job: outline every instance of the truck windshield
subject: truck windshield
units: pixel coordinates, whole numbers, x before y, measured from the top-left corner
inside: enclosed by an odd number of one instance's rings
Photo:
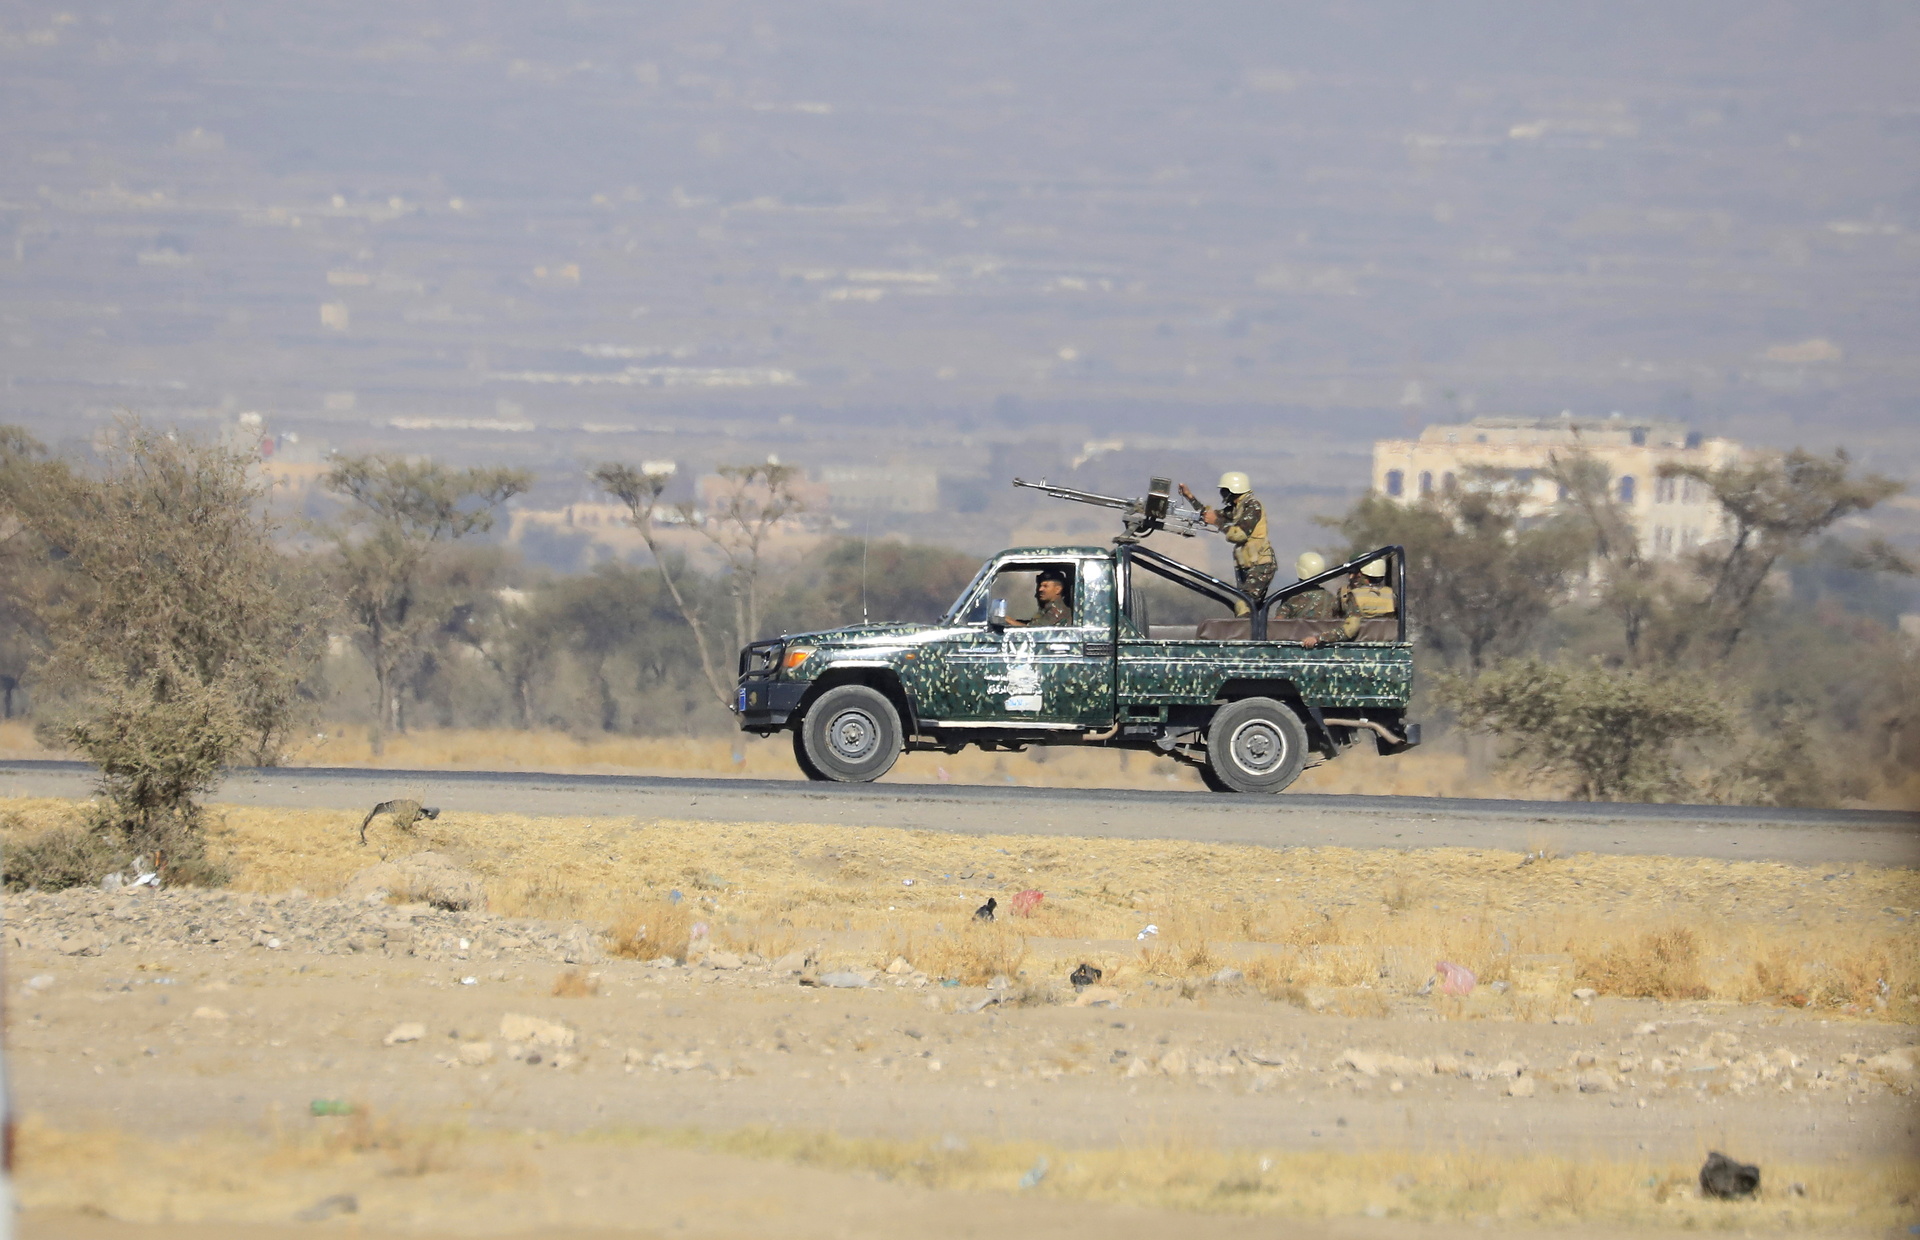
[[[989,576],[993,567],[992,561],[987,561],[954,601],[942,618],[943,623],[950,624],[962,623],[970,601],[974,598],[980,589],[985,578]]]

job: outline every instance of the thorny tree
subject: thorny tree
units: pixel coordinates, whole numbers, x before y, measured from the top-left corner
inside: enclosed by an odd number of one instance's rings
[[[672,509],[680,522],[700,532],[720,553],[726,567],[725,583],[732,601],[734,650],[759,635],[760,595],[767,540],[782,521],[806,512],[805,499],[797,492],[801,474],[794,466],[769,463],[721,466],[717,471],[725,487],[704,512],[691,502],[678,504]],[[594,470],[593,480],[629,508],[630,521],[643,538],[676,607],[694,635],[705,679],[721,705],[732,705],[733,679],[718,666],[704,620],[685,595],[684,582],[676,579],[671,556],[660,545],[656,524],[670,475],[642,472],[620,463],[606,463]]]
[[[221,768],[243,754],[264,763],[276,759],[296,714],[300,682],[312,664],[322,627],[318,601],[273,546],[274,531],[251,455],[128,422],[119,427],[97,471],[81,471],[62,461],[23,456],[15,439],[1,474],[6,509],[65,580],[65,599],[42,616],[48,644],[38,669],[44,728],[97,763],[109,820],[98,824],[126,848],[168,865],[179,878],[208,877],[193,798],[212,787]]]
[[[338,550],[341,602],[356,629],[355,639],[374,671],[378,699],[373,740],[374,753],[381,752],[383,731],[405,729],[398,686],[448,618],[448,610],[427,588],[429,561],[450,542],[491,529],[497,507],[529,488],[532,476],[525,470],[506,468],[453,469],[437,462],[368,455],[341,459],[329,473],[323,485],[355,503],[344,521],[328,531]]]
[[[1827,458],[1795,448],[1792,452],[1714,468],[1677,464],[1662,465],[1661,477],[1693,478],[1707,485],[1725,515],[1727,526],[1723,541],[1704,550],[1695,564],[1706,593],[1695,601],[1693,620],[1675,639],[1676,656],[1694,636],[1706,641],[1711,656],[1725,659],[1745,631],[1768,578],[1779,560],[1850,514],[1869,509],[1903,490],[1903,483],[1878,475],[1853,476],[1849,455],[1842,449]],[[1883,542],[1876,541],[1857,551],[1860,567],[1911,574],[1913,568]]]

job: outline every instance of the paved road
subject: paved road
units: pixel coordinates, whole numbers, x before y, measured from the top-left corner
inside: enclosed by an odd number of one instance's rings
[[[1827,866],[1863,864],[1920,868],[1920,814],[1904,812],[1288,794],[1272,798],[1180,791],[1061,789],[912,784],[826,785],[774,780],[346,768],[282,768],[236,770],[214,798],[232,804],[362,809],[390,796],[414,796],[452,811],[679,819],[728,822],[775,821],[885,826],[958,832],[1171,839],[1278,846],[1430,847],[1442,846],[1681,855]],[[0,796],[80,796],[88,791],[91,768],[79,762],[0,761]]]

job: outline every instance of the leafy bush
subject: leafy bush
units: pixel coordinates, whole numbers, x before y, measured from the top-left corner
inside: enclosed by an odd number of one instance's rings
[[[38,889],[48,891],[95,885],[116,866],[122,856],[112,843],[98,833],[76,825],[56,827],[15,842],[9,839],[0,858],[0,875],[7,890]]]
[[[1445,676],[1438,685],[1441,696],[1455,708],[1464,727],[1493,733],[1504,742],[1504,760],[1534,776],[1570,783],[1572,800],[1667,800],[1686,790],[1673,749],[1680,740],[1721,738],[1732,734],[1732,717],[1705,681],[1688,675],[1609,670],[1597,664],[1571,668],[1529,658],[1503,662],[1476,680]]]

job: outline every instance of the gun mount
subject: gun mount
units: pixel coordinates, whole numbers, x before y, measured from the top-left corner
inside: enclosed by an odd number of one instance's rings
[[[1123,533],[1113,539],[1116,544],[1138,543],[1154,532],[1163,530],[1190,538],[1212,529],[1201,520],[1198,511],[1174,505],[1171,480],[1164,478],[1151,478],[1147,495],[1139,498],[1117,497],[1051,484],[1044,478],[1036,482],[1015,478],[1012,483],[1016,487],[1040,490],[1052,497],[1121,511]]]

